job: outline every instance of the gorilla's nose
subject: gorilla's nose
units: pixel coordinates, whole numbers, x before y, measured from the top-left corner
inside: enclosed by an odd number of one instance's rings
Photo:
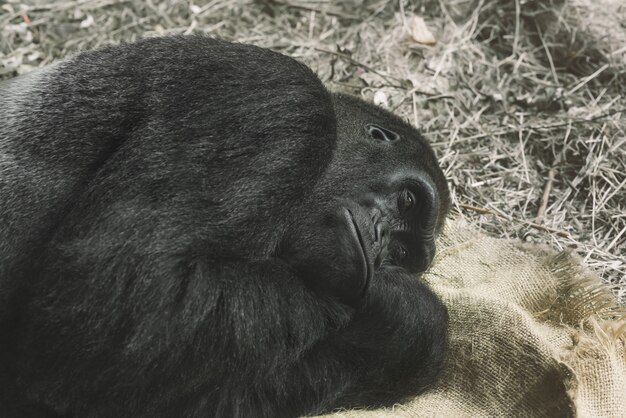
[[[387,256],[391,232],[389,223],[385,221],[379,221],[374,224],[374,244],[373,248],[375,253],[374,268],[379,268],[383,261]]]
[[[377,221],[374,227],[374,241],[382,247],[386,247],[389,241],[390,229],[389,223],[385,221]]]

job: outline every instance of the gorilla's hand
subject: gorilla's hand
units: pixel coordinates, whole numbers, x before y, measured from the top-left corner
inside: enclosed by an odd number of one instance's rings
[[[298,230],[290,234],[290,239],[284,247],[289,249],[280,256],[292,266],[306,283],[319,294],[334,297],[349,305],[356,305],[366,292],[375,270],[374,262],[377,258],[376,252],[383,246],[377,241],[373,230],[363,226],[370,223],[365,221],[366,214],[354,206],[350,207],[341,206],[321,219],[310,219],[298,225]]]
[[[441,369],[448,342],[447,337],[448,314],[446,308],[432,291],[413,274],[400,267],[384,265],[376,271],[366,294],[348,326],[337,331],[330,339],[337,350],[344,353],[359,353],[357,357],[349,356],[350,360],[359,366],[354,368],[368,371],[355,378],[355,383],[335,402],[336,406],[362,407],[367,405],[386,404],[402,401],[402,397],[409,392],[412,396],[424,390]],[[384,381],[388,384],[380,385]]]
[[[336,237],[337,257],[326,267],[335,271],[335,275],[326,275],[324,281],[329,290],[347,302],[354,303],[358,301],[365,295],[375,273],[387,256],[390,239],[390,229],[389,224],[382,216],[380,212],[372,208],[364,207],[350,202],[336,211],[334,215],[337,225],[333,231]]]

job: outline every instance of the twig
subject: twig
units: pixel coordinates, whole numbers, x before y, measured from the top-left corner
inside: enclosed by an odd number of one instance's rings
[[[571,95],[584,86],[589,82],[595,78],[601,73],[608,68],[609,68],[609,64],[605,64],[595,72],[592,74],[582,79],[583,80],[579,83],[573,88],[565,93],[564,92],[564,96],[569,96]]]
[[[515,0],[515,28],[512,49],[512,53],[513,57],[517,57],[518,55],[519,38],[521,22],[520,16],[521,14],[521,9],[520,0]]]
[[[554,80],[556,85],[560,85],[559,80],[554,64],[553,58],[549,48],[545,41],[543,32],[541,28],[540,24],[535,21],[535,26],[538,33],[548,61],[551,70],[552,76]]]
[[[334,12],[329,10],[325,10],[313,8],[308,6],[286,2],[274,0],[270,0],[269,3],[284,6],[288,8],[298,9],[301,10],[310,11],[337,17],[344,19],[362,21],[360,20],[364,20],[358,16],[343,14],[344,13]]]
[[[554,170],[555,169],[551,168],[548,173],[548,178],[546,183],[544,187],[543,194],[541,200],[540,205],[537,212],[537,217],[536,215],[537,220],[541,220],[543,218],[545,211],[547,207],[549,196],[551,191],[554,178]]]
[[[402,82],[402,79],[392,76],[383,74],[379,72],[373,68],[367,65],[362,63],[347,55],[322,48],[314,47],[315,50],[333,55],[340,58],[350,61],[351,63],[369,71],[380,76],[388,80],[393,80]]]
[[[522,219],[517,218],[512,216],[510,220],[526,225],[534,229],[556,234],[556,235],[567,238],[570,238],[570,234],[565,231],[558,229],[539,224],[529,221]],[[489,214],[494,216],[500,219],[507,219],[500,215],[488,209],[478,207],[466,204],[459,203],[459,207],[473,211],[482,214]]]
[[[483,214],[490,214],[498,216],[498,215],[491,211],[487,209],[482,208],[466,204],[459,204],[460,207],[471,210],[478,213]]]

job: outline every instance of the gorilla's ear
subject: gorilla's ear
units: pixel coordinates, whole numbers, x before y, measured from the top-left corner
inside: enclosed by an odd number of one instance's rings
[[[399,140],[400,136],[394,132],[375,124],[369,124],[365,126],[365,127],[368,134],[374,139],[385,142],[393,142]]]

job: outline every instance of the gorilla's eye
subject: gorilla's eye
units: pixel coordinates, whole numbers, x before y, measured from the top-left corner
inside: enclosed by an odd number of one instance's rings
[[[408,251],[403,247],[399,247],[398,252],[398,257],[399,261],[402,261],[406,259],[408,255]]]
[[[399,196],[398,201],[398,205],[400,213],[404,214],[410,210],[415,206],[416,201],[415,197],[412,192],[408,190],[404,190]]]
[[[391,142],[395,141],[399,139],[399,135],[389,130],[377,125],[373,124],[366,125],[366,129],[368,133],[372,138],[385,142]]]

